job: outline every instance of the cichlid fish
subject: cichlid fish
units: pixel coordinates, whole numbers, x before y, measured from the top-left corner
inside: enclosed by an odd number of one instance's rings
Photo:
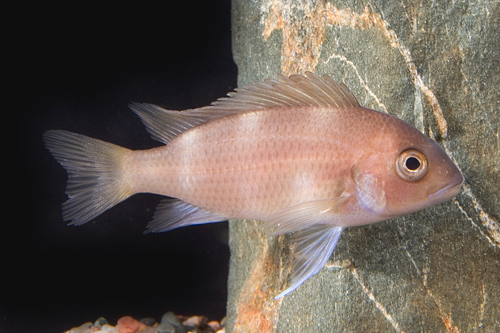
[[[361,107],[346,85],[336,83],[327,75],[321,76],[308,72],[304,75],[280,76],[278,80],[269,80],[240,88],[206,107],[179,112],[167,110],[152,104],[132,104],[131,108],[141,119],[154,139],[161,141],[165,146],[142,151],[134,151],[95,139],[61,130],[48,131],[43,135],[46,146],[68,173],[67,194],[70,199],[63,203],[63,219],[74,225],[82,225],[135,193],[148,192],[171,197],[160,204],[147,228],[152,232],[168,231],[183,226],[222,221],[237,218],[261,220],[274,235],[293,232],[291,285],[276,297],[280,297],[295,289],[307,279],[321,270],[329,258],[344,228],[373,223],[419,210],[452,198],[457,194],[463,181],[463,175],[438,144],[407,123],[391,115]]]

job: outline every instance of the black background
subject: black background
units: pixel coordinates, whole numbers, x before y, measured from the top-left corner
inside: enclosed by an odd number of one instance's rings
[[[150,102],[166,108],[179,110],[204,106],[235,88],[237,71],[231,55],[230,0],[214,1],[165,2],[158,6],[120,5],[112,8],[73,3],[67,7],[29,6],[2,10],[0,34],[4,88],[2,93],[4,188],[5,195],[2,228],[2,282],[0,286],[0,333],[21,332],[60,332],[104,316],[113,326],[121,316],[160,318],[167,310],[184,315],[206,315],[211,320],[220,320],[226,313],[227,279],[229,258],[227,223],[210,224],[178,229],[167,233],[142,235],[161,197],[149,194],[136,195],[83,226],[71,227],[62,221],[60,204],[65,200],[66,173],[44,148],[41,137],[43,132],[50,129],[63,129],[76,132],[134,149],[145,149],[162,145],[151,139],[139,119],[128,108],[129,102]]]

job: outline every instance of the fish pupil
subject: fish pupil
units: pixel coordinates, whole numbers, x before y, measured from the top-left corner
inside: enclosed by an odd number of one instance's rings
[[[410,157],[406,160],[405,165],[407,168],[408,169],[414,171],[418,169],[419,168],[421,164],[419,160],[415,157]]]

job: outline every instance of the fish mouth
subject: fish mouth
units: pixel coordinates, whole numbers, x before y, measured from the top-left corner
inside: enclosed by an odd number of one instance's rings
[[[458,177],[460,178],[456,181],[436,191],[429,195],[429,199],[438,200],[442,200],[442,201],[450,199],[454,197],[458,194],[463,183],[463,177]]]

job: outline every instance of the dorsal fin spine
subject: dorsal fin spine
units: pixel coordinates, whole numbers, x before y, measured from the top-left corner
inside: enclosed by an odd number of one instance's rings
[[[268,79],[263,82],[237,88],[235,92],[228,93],[228,97],[219,98],[211,106],[183,111],[176,111],[166,110],[156,105],[133,103],[130,107],[141,119],[154,139],[167,143],[170,139],[191,128],[213,120],[231,115],[265,109],[306,106],[323,107],[358,107],[359,103],[345,85],[337,83],[327,75],[319,76],[311,72],[307,72],[303,75],[296,74],[289,76],[279,75],[277,80]]]

